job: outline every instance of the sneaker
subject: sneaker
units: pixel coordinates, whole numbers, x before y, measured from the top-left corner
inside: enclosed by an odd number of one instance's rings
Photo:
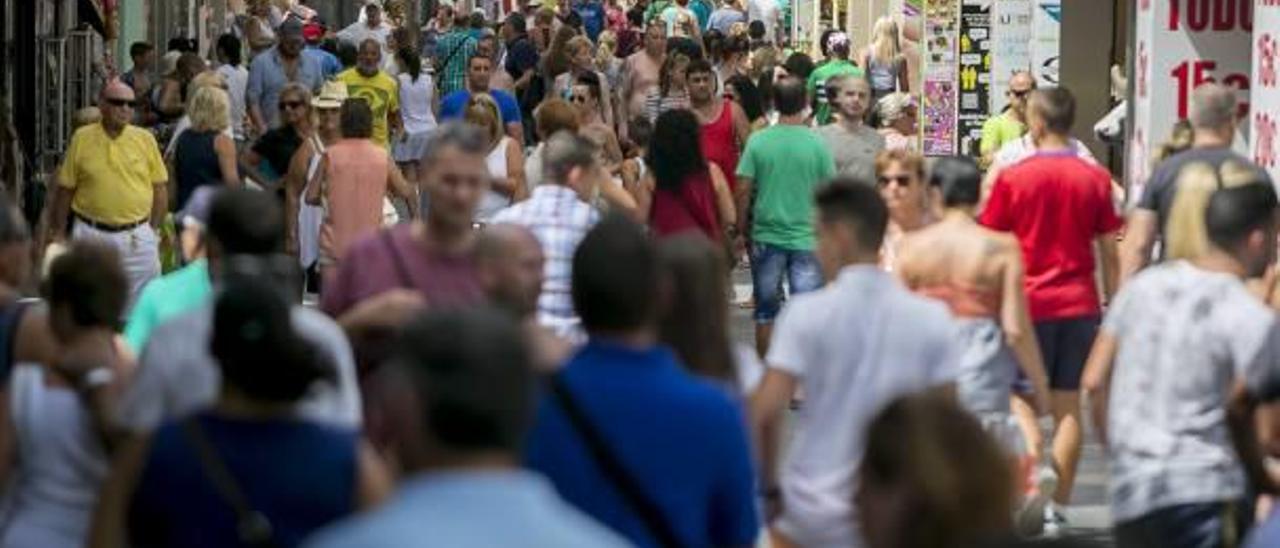
[[[1069,525],[1065,517],[1056,504],[1050,503],[1044,508],[1043,531],[1043,536],[1050,539],[1057,538],[1067,532]]]
[[[1045,523],[1044,516],[1049,500],[1045,494],[1036,493],[1025,497],[1021,505],[1015,513],[1014,519],[1016,535],[1025,538],[1033,538],[1041,536],[1044,531]]]

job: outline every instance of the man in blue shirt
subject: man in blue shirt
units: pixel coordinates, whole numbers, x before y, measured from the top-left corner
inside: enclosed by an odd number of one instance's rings
[[[325,33],[325,29],[323,25],[317,22],[309,22],[303,28],[303,34],[306,44],[303,54],[315,59],[321,67],[325,81],[331,79],[342,70],[342,65],[337,56],[323,49],[321,43]]]
[[[314,536],[307,546],[322,548],[350,547],[373,548],[415,545],[460,546],[513,546],[547,548],[614,548],[628,545],[625,540],[560,499],[547,479],[519,468],[519,450],[532,408],[533,365],[521,329],[512,317],[498,309],[480,308],[462,311],[432,313],[407,325],[386,370],[386,388],[378,400],[387,414],[398,449],[399,460],[407,466],[408,479],[400,485],[394,498],[374,511],[333,525]]]
[[[277,45],[255,57],[250,65],[246,91],[246,101],[250,121],[258,135],[279,126],[279,115],[278,102],[280,93],[288,83],[299,83],[314,93],[324,81],[323,69],[316,59],[302,54],[305,43],[301,24],[291,19],[280,26],[278,34],[280,40]]]
[[[486,93],[493,97],[498,106],[507,135],[523,145],[523,128],[520,107],[514,96],[505,91],[490,88],[491,73],[493,69],[493,59],[476,53],[468,60],[466,88],[449,93],[441,100],[439,116],[441,122],[462,118],[472,93]]]
[[[605,10],[600,0],[573,0],[571,6],[573,11],[577,13],[582,20],[585,32],[592,42],[596,42],[599,33],[603,30],[605,21]]]
[[[546,475],[566,500],[641,546],[754,546],[760,527],[754,503],[753,473],[742,411],[723,388],[689,374],[668,349],[656,343],[660,277],[655,248],[639,226],[617,215],[601,221],[582,241],[573,257],[572,296],[589,340],[551,381],[553,394],[543,396],[526,451],[526,465]]]

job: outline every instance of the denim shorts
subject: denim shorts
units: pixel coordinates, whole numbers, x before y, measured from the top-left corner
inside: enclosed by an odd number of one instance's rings
[[[1159,509],[1136,519],[1116,524],[1114,530],[1116,545],[1120,548],[1230,548],[1238,545],[1245,536],[1253,514],[1251,505],[1235,502],[1216,502],[1183,504]]]
[[[813,251],[803,250],[791,250],[768,244],[756,242],[752,244],[751,255],[753,293],[755,304],[754,320],[758,323],[771,323],[778,314],[785,298],[783,283],[785,277],[791,294],[797,294],[816,290],[822,287],[823,281],[820,265]]]

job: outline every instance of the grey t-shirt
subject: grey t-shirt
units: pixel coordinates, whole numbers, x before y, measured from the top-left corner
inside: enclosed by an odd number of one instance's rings
[[[208,350],[212,331],[213,309],[210,303],[202,307],[169,320],[153,331],[141,355],[140,364],[123,396],[117,413],[119,422],[134,432],[148,432],[164,422],[212,405],[217,399],[221,386],[221,371]],[[305,340],[316,346],[336,369],[335,382],[318,382],[297,406],[299,416],[321,423],[346,428],[359,428],[361,424],[361,402],[352,350],[344,333],[333,321],[320,312],[295,305],[291,314],[294,327]]]
[[[1214,148],[1193,148],[1171,156],[1157,165],[1143,190],[1136,207],[1156,212],[1158,221],[1157,230],[1162,235],[1177,192],[1177,180],[1183,168],[1193,163],[1206,163],[1217,169],[1230,160],[1256,169],[1260,178],[1267,183],[1273,182],[1266,172],[1258,168],[1246,158],[1225,147]]]
[[[837,173],[842,176],[851,176],[870,183],[875,182],[875,158],[885,147],[884,137],[874,130],[864,125],[859,126],[856,131],[850,132],[836,122],[818,128],[816,132],[823,140],[830,151],[835,163]]]
[[[1174,261],[1146,269],[1123,288],[1109,310],[1101,330],[1116,339],[1118,350],[1113,370],[1109,412],[1112,516],[1118,521],[1131,520],[1172,505],[1234,500],[1244,495],[1244,474],[1230,439],[1225,410],[1227,395],[1236,380],[1245,379],[1256,392],[1256,383],[1275,377],[1280,359],[1280,325],[1275,314],[1233,275],[1203,270],[1185,261]]]

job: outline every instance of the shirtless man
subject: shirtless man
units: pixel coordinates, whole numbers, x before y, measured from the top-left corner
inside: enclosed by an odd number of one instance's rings
[[[623,157],[617,136],[612,128],[601,119],[601,84],[596,72],[586,72],[578,75],[570,90],[570,99],[579,114],[580,124],[579,134],[596,144],[600,162],[611,174],[619,170]]]
[[[686,82],[692,110],[699,120],[702,149],[707,160],[717,166],[727,176],[730,189],[737,187],[735,174],[740,154],[750,133],[750,124],[742,108],[732,101],[727,101],[716,95],[716,76],[712,65],[704,59],[694,59],[686,69]]]
[[[644,49],[631,55],[626,59],[623,69],[622,95],[627,107],[627,119],[645,115],[646,98],[651,90],[658,88],[660,71],[665,59],[666,41],[665,25],[660,21],[653,21],[647,26],[644,42]]]

